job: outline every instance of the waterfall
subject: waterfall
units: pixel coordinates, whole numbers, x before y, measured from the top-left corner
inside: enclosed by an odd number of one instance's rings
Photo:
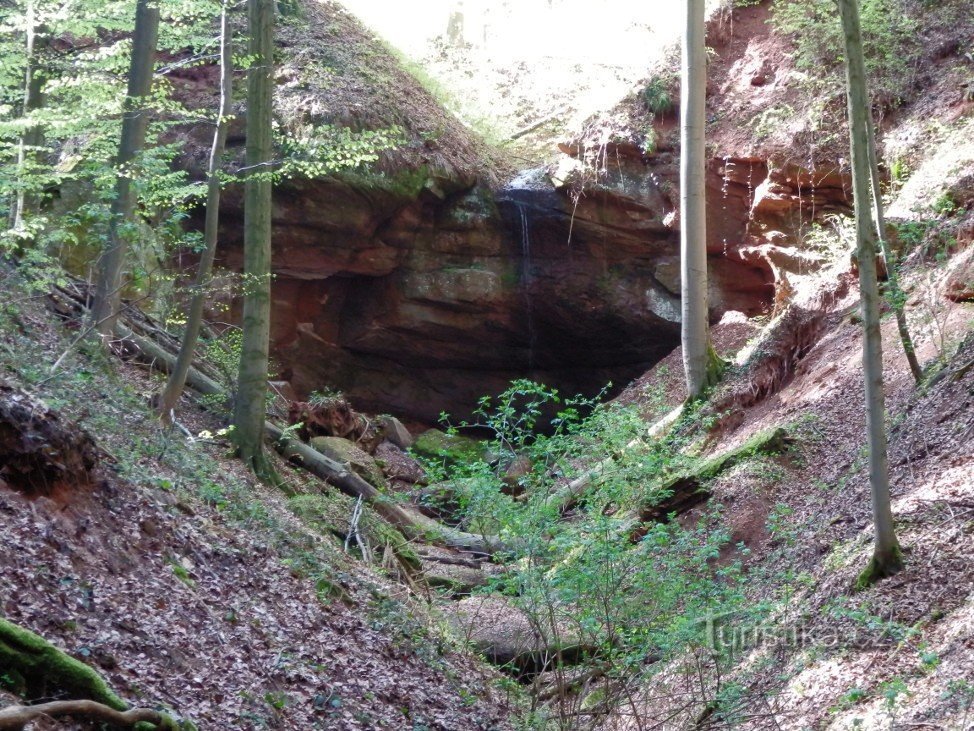
[[[723,157],[721,195],[722,199],[721,206],[724,220],[727,218],[728,206],[728,195],[730,179],[730,173],[729,168],[731,164],[731,159],[728,155]],[[728,240],[724,236],[722,240],[723,249],[723,253],[726,258],[728,247]]]
[[[535,366],[534,362],[537,337],[534,319],[533,305],[531,291],[532,273],[531,250],[529,219],[527,209],[521,202],[516,203],[519,214],[521,234],[521,255],[522,259],[521,282],[525,305],[526,322],[528,339],[527,360],[528,369],[533,370]]]

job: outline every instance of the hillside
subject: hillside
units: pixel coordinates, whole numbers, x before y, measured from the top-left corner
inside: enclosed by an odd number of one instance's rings
[[[889,262],[880,324],[894,528],[905,555],[897,575],[862,586],[874,535],[862,373],[863,334],[843,88],[831,17],[818,1],[718,3],[711,9],[707,87],[707,242],[711,340],[727,364],[713,390],[688,402],[681,347],[678,75],[674,58],[662,48],[648,77],[592,115],[573,94],[598,87],[599,66],[579,77],[579,89],[545,92],[517,54],[511,76],[492,61],[477,89],[507,89],[496,115],[513,128],[556,110],[515,142],[494,148],[444,106],[461,102],[476,67],[472,46],[445,47],[423,70],[381,41],[337,2],[281,3],[275,105],[281,145],[330,126],[377,130],[395,126],[404,137],[373,164],[274,181],[271,356],[265,448],[277,478],[260,481],[234,455],[232,426],[242,316],[243,186],[233,183],[225,195],[208,323],[173,425],[162,424],[153,405],[173,363],[189,288],[181,287],[198,252],[188,245],[156,261],[164,276],[130,261],[132,278],[120,325],[107,348],[89,338],[92,279],[78,263],[102,225],[74,180],[44,193],[37,239],[6,233],[0,262],[0,729],[92,729],[106,727],[79,712],[76,718],[8,721],[13,707],[83,697],[167,714],[154,728],[193,729],[402,729],[415,731],[974,730],[974,18],[966,0],[864,2],[887,229],[896,261]],[[209,61],[183,67],[167,56],[167,90],[198,113],[215,102],[217,70]],[[199,177],[211,128],[196,117],[161,123],[160,143],[177,146],[173,165]],[[159,223],[147,192],[135,238],[138,256],[173,224],[188,235],[201,224],[202,206]],[[899,287],[923,376],[915,382],[898,338],[892,283]],[[245,108],[240,92],[231,129],[227,170],[243,160]],[[83,148],[84,136],[52,145],[51,160]],[[437,99],[433,76],[462,94]]]

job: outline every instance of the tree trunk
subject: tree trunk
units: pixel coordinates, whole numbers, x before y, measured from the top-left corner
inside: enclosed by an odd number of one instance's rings
[[[859,579],[859,586],[868,585],[881,578],[895,573],[903,566],[900,549],[895,536],[891,508],[887,454],[878,279],[876,269],[876,235],[870,215],[870,177],[868,98],[861,38],[858,0],[838,0],[845,44],[850,137],[864,340],[863,359],[869,456],[869,475],[872,497],[875,533],[874,554],[869,566]]]
[[[687,16],[682,55],[681,146],[681,236],[682,334],[683,358],[689,398],[697,399],[716,379],[720,365],[711,345],[709,330],[705,203],[705,133],[706,73],[704,0],[687,0]]]
[[[95,293],[92,308],[92,325],[105,345],[110,339],[118,316],[127,233],[124,229],[133,222],[136,201],[132,187],[133,165],[145,142],[148,112],[145,106],[145,99],[150,94],[154,67],[160,15],[158,5],[148,0],[138,0],[128,83],[119,149],[116,164],[116,194],[112,204],[107,247],[99,259]]]
[[[889,245],[879,183],[877,152],[871,110],[867,108],[868,147],[873,205],[872,210],[874,224],[884,257],[887,275],[887,285],[896,320],[901,343],[910,369],[916,383],[922,381],[922,370],[917,357],[912,337],[908,327],[905,310],[905,296],[899,284],[898,262]]]
[[[26,64],[23,107],[22,115],[28,122],[21,135],[18,146],[17,165],[18,186],[13,211],[12,227],[16,232],[24,229],[24,220],[36,206],[37,196],[28,192],[29,188],[30,165],[38,159],[37,149],[43,143],[43,133],[41,125],[30,121],[31,113],[42,107],[44,79],[40,72],[39,53],[48,43],[44,28],[37,23],[35,2],[30,0],[27,5],[25,34],[26,38]]]
[[[160,417],[164,423],[170,423],[173,411],[183,390],[187,373],[193,361],[202,321],[206,290],[210,277],[217,247],[221,185],[219,173],[228,131],[232,97],[232,54],[231,33],[229,28],[227,1],[223,1],[221,16],[221,26],[220,66],[221,72],[220,99],[216,127],[208,165],[208,186],[204,232],[205,247],[199,263],[185,329],[176,365],[172,371],[160,399],[159,408]]]
[[[273,90],[274,0],[248,0],[250,39],[249,51],[252,61],[248,76],[248,93],[246,131],[246,163],[248,171],[245,186],[244,252],[244,275],[243,338],[234,408],[234,439],[241,458],[260,475],[267,477],[269,468],[262,451],[262,443],[268,370],[271,294],[271,210],[272,182],[267,164],[272,158],[272,98]]]

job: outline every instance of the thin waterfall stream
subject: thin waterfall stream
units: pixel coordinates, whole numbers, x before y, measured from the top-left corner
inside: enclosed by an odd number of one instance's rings
[[[521,283],[525,304],[525,312],[528,340],[527,364],[529,370],[533,370],[535,366],[535,354],[537,339],[537,334],[534,319],[534,311],[531,290],[532,267],[531,256],[531,245],[529,219],[527,208],[521,203],[516,203],[519,215],[521,234],[521,250],[522,260]]]

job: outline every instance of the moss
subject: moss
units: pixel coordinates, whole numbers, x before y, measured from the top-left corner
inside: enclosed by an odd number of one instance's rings
[[[899,572],[904,566],[902,551],[898,544],[894,544],[892,548],[885,554],[874,554],[867,566],[857,578],[853,588],[857,591],[863,591],[884,578],[892,576]]]
[[[579,707],[581,711],[591,711],[605,704],[608,699],[608,693],[605,686],[600,686],[586,695],[582,700]]]
[[[126,710],[129,706],[110,689],[104,680],[91,668],[61,651],[38,635],[0,617],[0,666],[8,673],[16,673],[22,678],[25,692],[28,698],[39,698],[61,692],[72,698],[93,700],[121,711]]]
[[[693,471],[694,475],[702,480],[710,479],[738,464],[752,457],[759,455],[773,455],[782,453],[793,441],[788,435],[786,429],[779,427],[760,432],[754,435],[738,447],[734,449],[706,460]]]
[[[415,199],[427,185],[431,176],[429,169],[425,165],[415,169],[402,169],[391,175],[372,171],[365,172],[356,170],[340,172],[334,176],[354,188],[373,195],[386,196],[396,199]]]
[[[784,428],[780,427],[760,432],[753,436],[737,448],[703,461],[664,480],[652,490],[654,497],[640,512],[641,521],[666,521],[672,513],[680,514],[697,504],[707,500],[711,494],[705,483],[734,466],[754,456],[778,454],[788,447],[792,442]]]
[[[455,434],[449,434],[437,429],[429,429],[418,437],[412,449],[416,454],[427,459],[443,463],[447,466],[470,463],[484,460],[488,450],[483,443],[477,440]]]
[[[344,540],[354,508],[355,500],[347,496],[335,493],[324,493],[309,495],[298,495],[288,501],[293,512],[307,525],[321,534],[334,536],[340,540]],[[400,562],[412,569],[418,570],[421,566],[419,557],[401,533],[394,527],[373,512],[369,506],[365,504],[359,523],[359,529],[364,538],[373,545],[390,546]]]
[[[311,447],[329,458],[347,466],[352,471],[380,490],[387,490],[387,483],[381,469],[373,457],[350,441],[339,437],[322,437],[313,437],[310,443]]]

